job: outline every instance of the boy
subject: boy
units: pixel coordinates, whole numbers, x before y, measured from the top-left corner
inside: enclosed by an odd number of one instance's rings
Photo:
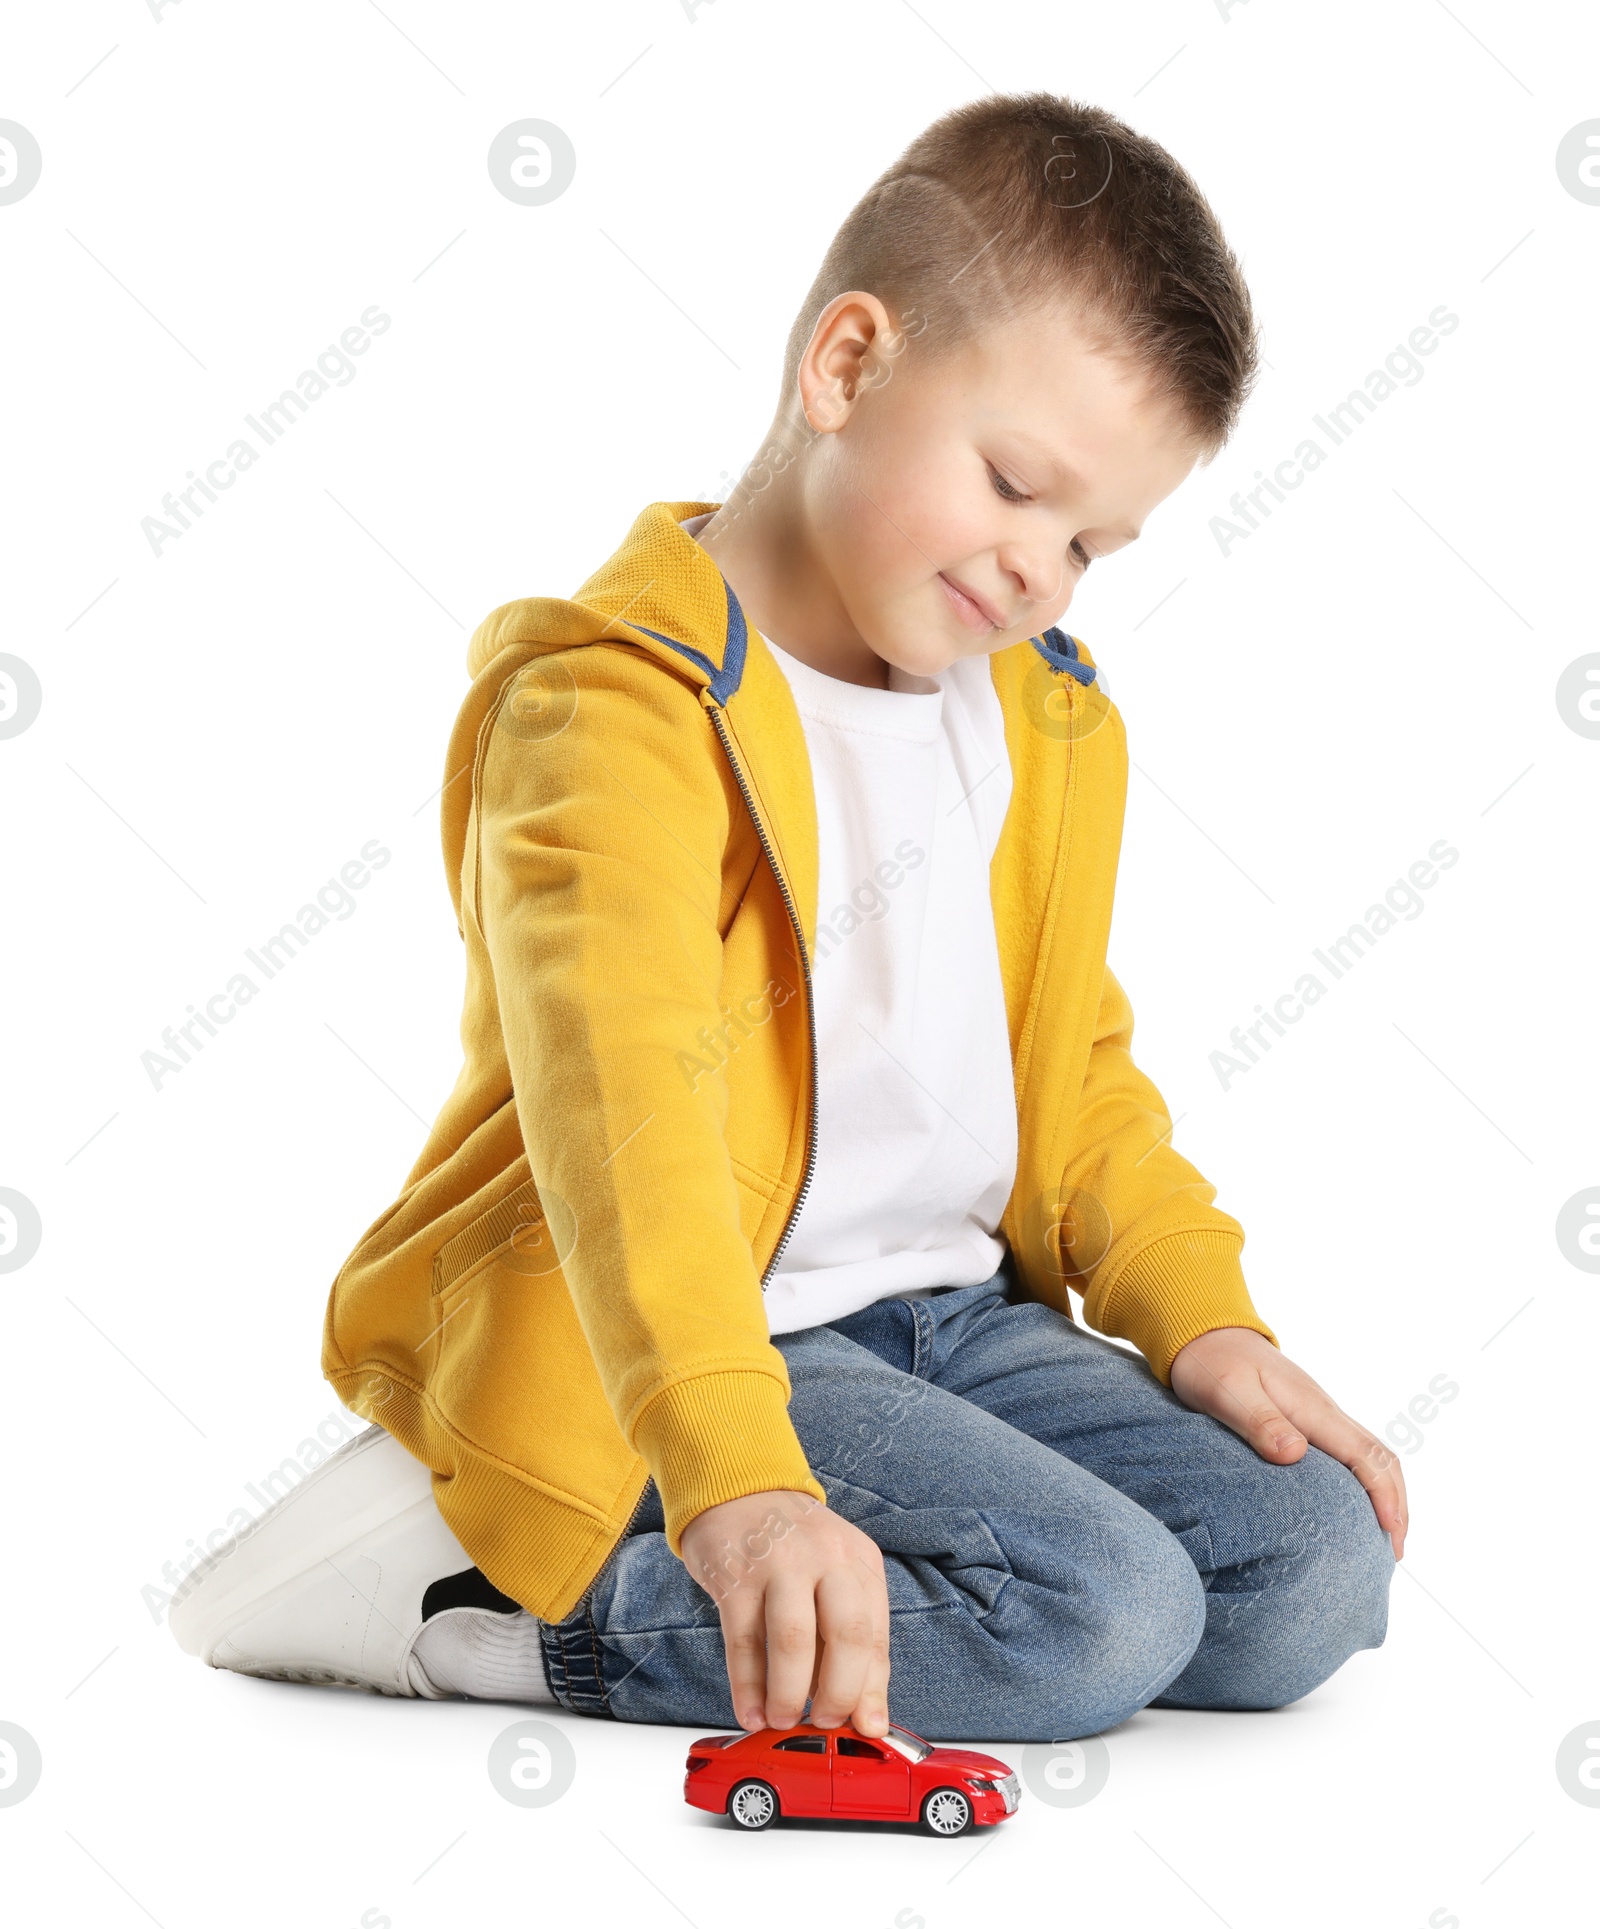
[[[1256,370],[1250,298],[1208,206],[1167,153],[1103,112],[1038,94],[977,101],[931,126],[848,216],[795,322],[773,431],[727,504],[653,503],[573,600],[534,598],[499,608],[471,639],[473,682],[450,743],[442,813],[447,866],[466,955],[463,1071],[400,1197],[363,1237],[331,1291],[323,1371],[372,1426],[185,1586],[171,1614],[180,1641],[215,1666],[435,1698],[458,1693],[687,1726],[842,1724],[882,1734],[890,1715],[935,1739],[1031,1740],[1092,1734],[1146,1705],[1264,1709],[1298,1698],[1385,1631],[1387,1588],[1406,1524],[1395,1458],[1278,1351],[1239,1270],[1243,1230],[1171,1144],[1166,1106],[1130,1056],[1132,1012],[1105,959],[1126,780],[1124,731],[1085,648],[1056,627],[1085,568],[1136,538],[1147,515],[1229,434]]]

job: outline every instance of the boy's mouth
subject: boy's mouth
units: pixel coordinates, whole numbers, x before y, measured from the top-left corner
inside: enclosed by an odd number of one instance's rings
[[[941,571],[938,579],[958,617],[969,628],[980,631],[1005,627],[1000,615],[984,600],[956,583]]]

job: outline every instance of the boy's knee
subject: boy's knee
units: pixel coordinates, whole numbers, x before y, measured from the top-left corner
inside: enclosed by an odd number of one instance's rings
[[[1060,1597],[1065,1624],[1045,1670],[1049,1716],[1040,1729],[1041,1739],[1068,1740],[1110,1729],[1146,1705],[1187,1666],[1205,1632],[1206,1596],[1195,1567],[1179,1542],[1154,1520],[1149,1527],[1105,1547],[1102,1565],[1085,1573],[1081,1589]]]
[[[1380,1646],[1386,1635],[1389,1588],[1395,1564],[1391,1541],[1379,1524],[1365,1490],[1347,1467],[1311,1448],[1296,1472],[1277,1543],[1264,1556],[1214,1582],[1207,1645],[1218,1649],[1213,1690],[1205,1705],[1263,1709],[1287,1705],[1319,1686],[1358,1650]]]
[[[1294,1525],[1283,1550],[1284,1565],[1300,1570],[1295,1603],[1284,1607],[1336,1646],[1348,1639],[1342,1659],[1357,1648],[1380,1645],[1386,1631],[1388,1592],[1395,1562],[1389,1537],[1379,1524],[1370,1499],[1351,1470],[1316,1449],[1308,1449]]]

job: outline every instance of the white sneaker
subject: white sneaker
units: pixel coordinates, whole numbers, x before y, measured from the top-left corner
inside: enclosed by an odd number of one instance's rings
[[[355,1687],[393,1696],[443,1698],[452,1690],[433,1681],[412,1652],[425,1628],[464,1617],[476,1625],[523,1613],[481,1574],[438,1511],[428,1470],[381,1427],[372,1426],[352,1439],[275,1503],[252,1528],[188,1574],[172,1599],[168,1621],[182,1648],[214,1667],[279,1680]]]

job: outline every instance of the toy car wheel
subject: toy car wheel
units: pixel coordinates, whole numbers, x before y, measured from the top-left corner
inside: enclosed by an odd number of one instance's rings
[[[752,1779],[739,1782],[730,1793],[727,1803],[727,1813],[739,1827],[752,1831],[764,1829],[775,1820],[779,1812],[778,1798],[774,1789],[763,1781]]]
[[[973,1809],[969,1798],[958,1789],[947,1787],[932,1791],[923,1804],[922,1821],[928,1831],[939,1836],[952,1837],[961,1835],[973,1825]]]

